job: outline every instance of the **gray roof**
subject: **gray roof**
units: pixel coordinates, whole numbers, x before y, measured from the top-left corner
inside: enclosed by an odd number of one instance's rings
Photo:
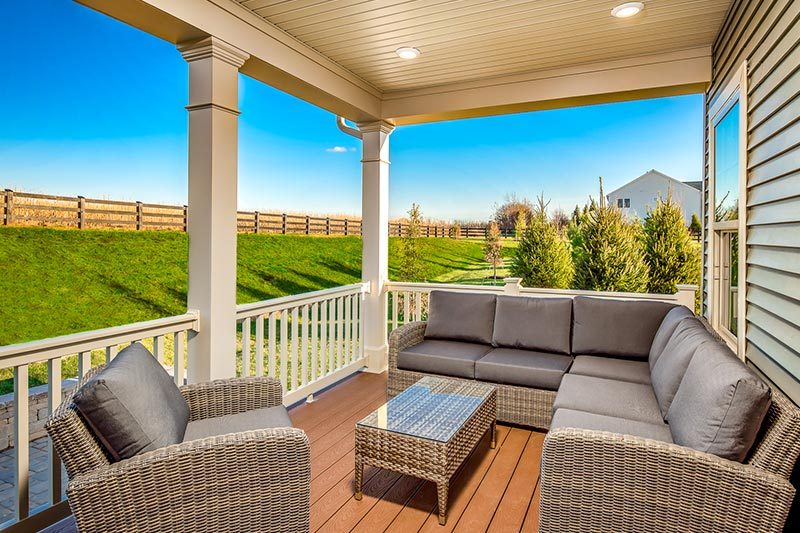
[[[698,191],[702,191],[702,181],[686,181],[684,183],[698,190]]]

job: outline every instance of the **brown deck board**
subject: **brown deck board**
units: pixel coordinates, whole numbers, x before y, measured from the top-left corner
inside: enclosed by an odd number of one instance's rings
[[[538,527],[539,466],[544,433],[498,425],[497,446],[491,450],[488,436],[484,438],[459,471],[451,485],[446,527],[439,526],[435,484],[372,467],[365,467],[362,501],[353,499],[354,441],[355,423],[386,401],[386,375],[361,373],[317,395],[314,403],[297,405],[289,411],[294,425],[305,430],[309,437],[312,452],[311,531],[338,532],[355,531],[369,533],[388,531],[399,533],[425,531],[444,533],[449,531],[470,532],[491,531],[495,532],[536,531]],[[52,531],[72,533],[75,525],[69,518]]]

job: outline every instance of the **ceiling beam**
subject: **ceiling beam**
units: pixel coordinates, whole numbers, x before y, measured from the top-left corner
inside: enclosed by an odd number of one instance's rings
[[[704,92],[711,78],[711,51],[710,46],[681,51],[528,73],[413,90],[384,93],[381,113],[384,120],[400,125],[588,105]]]
[[[363,80],[231,0],[75,0],[80,3],[175,44],[196,40],[212,35],[251,55],[241,69],[243,73],[318,106],[357,122],[374,121],[380,118],[381,92]]]

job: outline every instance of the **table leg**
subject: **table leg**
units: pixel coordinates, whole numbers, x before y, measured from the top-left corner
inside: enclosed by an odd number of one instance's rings
[[[438,507],[439,511],[438,518],[440,526],[446,524],[448,496],[449,487],[447,482],[437,482]]]
[[[491,441],[490,446],[493,450],[496,446],[496,421],[492,423],[491,428]]]
[[[363,463],[359,457],[356,457],[355,464],[355,493],[354,495],[355,499],[360,501],[362,498],[362,489],[363,467]]]

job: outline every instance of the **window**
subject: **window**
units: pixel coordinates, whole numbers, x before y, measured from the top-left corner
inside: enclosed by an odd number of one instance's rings
[[[710,275],[708,291],[711,323],[731,347],[742,356],[744,352],[745,264],[739,259],[745,257],[745,231],[746,155],[746,66],[743,65],[709,110],[709,138],[710,144],[709,179],[709,212]]]
[[[624,198],[626,199],[619,198],[617,201],[617,207],[620,208],[630,208],[630,198]]]
[[[624,198],[624,207],[626,208],[630,208],[630,198],[626,198],[625,200]]]
[[[623,206],[623,198],[622,200],[621,198],[617,200],[617,206],[618,208],[622,208]]]

